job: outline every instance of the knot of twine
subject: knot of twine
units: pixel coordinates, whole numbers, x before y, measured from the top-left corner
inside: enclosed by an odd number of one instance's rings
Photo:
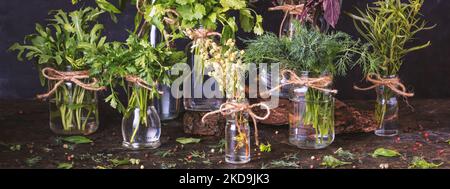
[[[90,83],[84,83],[79,79],[89,79],[90,77],[89,72],[87,71],[71,71],[65,72],[56,70],[52,68],[47,67],[41,70],[42,74],[42,75],[49,80],[54,81],[58,81],[53,87],[51,90],[44,94],[37,95],[38,100],[39,99],[43,99],[47,98],[51,95],[56,92],[57,88],[65,82],[68,81],[75,83],[75,84],[84,89],[92,91],[98,91],[103,90],[106,88],[103,86],[99,87],[97,86],[98,82],[97,78],[92,78],[92,82]]]
[[[287,4],[285,5],[277,6],[269,8],[269,11],[277,11],[281,10],[281,11],[285,12],[283,19],[280,25],[279,35],[281,38],[282,34],[283,26],[286,20],[288,15],[300,15],[303,13],[305,4],[293,5]]]
[[[125,80],[138,86],[146,89],[150,91],[152,91],[153,90],[151,85],[147,82],[141,78],[137,76],[131,75],[127,75],[125,78]],[[159,94],[163,94],[163,92],[162,91],[158,91]]]
[[[379,86],[386,86],[399,95],[406,97],[410,97],[414,96],[414,93],[408,93],[405,86],[401,83],[399,78],[398,77],[392,78],[383,78],[378,74],[377,74],[372,73],[367,75],[366,80],[372,83],[374,85],[365,88],[361,88],[357,86],[353,87],[357,90],[362,90],[364,91],[373,89]]]
[[[255,131],[255,137],[256,145],[259,146],[258,132],[257,125],[257,121],[255,120],[263,120],[267,119],[270,115],[270,110],[269,106],[264,103],[259,103],[251,105],[245,103],[225,102],[227,103],[223,103],[220,107],[219,110],[213,111],[206,114],[202,117],[202,123],[205,123],[205,119],[209,116],[213,115],[214,114],[220,113],[225,116],[226,115],[230,115],[239,112],[247,112],[248,114],[252,119]],[[262,117],[255,114],[252,109],[259,106],[266,110],[266,114]]]
[[[220,33],[209,30],[207,29],[202,28],[193,30],[190,29],[185,32],[188,37],[194,41],[207,38],[211,36],[217,36],[221,37],[221,35]]]
[[[284,86],[292,84],[304,86],[312,88],[320,91],[325,92],[336,94],[338,91],[334,89],[329,89],[325,87],[329,86],[332,82],[332,77],[330,76],[322,76],[317,78],[301,77],[297,76],[293,71],[289,70],[284,70],[281,72],[283,80],[286,80],[286,83],[284,83],[274,88],[267,92],[271,92],[280,88]],[[289,76],[289,78],[285,77]]]

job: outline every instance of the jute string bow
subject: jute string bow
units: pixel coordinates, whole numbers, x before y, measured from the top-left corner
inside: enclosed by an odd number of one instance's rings
[[[289,70],[284,70],[281,72],[283,80],[287,81],[286,82],[274,88],[267,92],[271,92],[279,89],[284,86],[292,84],[297,85],[309,87],[320,91],[325,92],[336,94],[338,91],[334,89],[329,89],[325,87],[329,86],[332,82],[332,77],[330,76],[324,76],[316,78],[302,77],[297,76],[293,71]],[[289,78],[286,77],[289,76]]]
[[[287,4],[285,5],[277,6],[269,8],[269,11],[276,11],[280,10],[285,12],[283,19],[280,26],[279,35],[281,38],[282,34],[283,26],[286,20],[288,15],[300,15],[303,13],[304,9],[304,4],[295,5],[291,5]]]
[[[125,80],[138,86],[146,89],[150,91],[152,91],[153,90],[151,85],[147,82],[141,78],[133,75],[129,75],[125,77]],[[163,94],[163,92],[162,91],[158,91],[159,94]]]
[[[393,91],[397,93],[399,95],[406,97],[410,97],[414,96],[414,93],[408,93],[405,86],[401,83],[399,78],[398,77],[392,78],[383,78],[378,74],[374,74],[372,73],[367,75],[366,80],[372,83],[374,85],[365,88],[361,88],[356,86],[353,87],[357,90],[364,90],[362,91],[374,89],[379,86],[385,86],[389,88]]]
[[[255,137],[256,145],[260,146],[259,145],[258,132],[257,125],[257,121],[255,120],[264,120],[268,118],[270,114],[270,110],[269,106],[263,103],[259,103],[251,105],[245,103],[225,102],[227,103],[223,103],[220,107],[219,110],[213,111],[206,114],[202,117],[202,122],[205,123],[205,119],[209,116],[210,116],[214,114],[220,113],[225,116],[226,115],[230,115],[239,112],[247,112],[248,114],[252,119],[255,131]],[[266,114],[262,117],[255,114],[252,110],[254,108],[259,106],[266,110]]]
[[[84,89],[92,91],[98,91],[103,90],[106,88],[102,86],[100,87],[97,86],[98,82],[97,78],[92,78],[92,82],[90,83],[84,83],[80,80],[84,79],[88,79],[90,78],[89,73],[88,71],[71,71],[65,72],[56,70],[52,68],[47,67],[47,68],[42,69],[42,75],[49,80],[54,81],[58,81],[53,87],[50,91],[44,94],[37,95],[38,100],[39,99],[43,99],[47,98],[54,93],[55,93],[59,86],[68,81],[75,83],[75,84]]]

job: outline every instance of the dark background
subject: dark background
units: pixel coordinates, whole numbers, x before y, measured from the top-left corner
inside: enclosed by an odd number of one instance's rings
[[[35,23],[44,24],[49,10],[60,9],[68,11],[76,9],[69,0],[0,0],[0,99],[12,99],[33,98],[38,93],[43,92],[44,88],[40,85],[36,68],[29,62],[19,62],[16,58],[16,53],[6,51],[14,42],[22,41],[24,36],[34,32]],[[438,24],[435,29],[420,33],[417,37],[417,43],[424,43],[428,40],[432,40],[432,47],[412,53],[405,58],[405,63],[400,72],[400,76],[409,89],[413,90],[416,94],[415,98],[450,98],[450,76],[450,27],[447,23],[450,23],[450,0],[426,0],[422,12],[426,19],[433,24]],[[354,68],[345,78],[337,78],[336,86],[339,91],[338,99],[370,99],[374,97],[373,91],[366,92],[353,90],[352,86],[363,80],[359,68]],[[124,40],[127,36],[126,29],[133,29],[133,22],[134,8],[129,6],[124,13],[118,16],[119,20],[117,24],[111,22],[107,15],[101,20],[105,27],[105,33],[109,40]],[[281,12],[266,12],[267,8],[271,5],[268,0],[260,0],[256,9],[264,18],[264,27],[266,31],[278,32],[279,23],[283,15]],[[351,19],[343,14],[336,29],[349,33],[356,37],[358,36]],[[343,11],[354,12],[354,6],[363,8],[372,0],[343,0]],[[238,37],[247,38],[252,36],[238,32]]]

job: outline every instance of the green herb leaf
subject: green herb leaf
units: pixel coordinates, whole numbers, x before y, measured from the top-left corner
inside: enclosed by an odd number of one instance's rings
[[[112,163],[113,167],[115,167],[125,165],[127,165],[131,163],[130,159],[126,158],[124,159],[114,159],[108,160]]]
[[[57,167],[59,169],[71,169],[73,167],[73,163],[59,163]]]
[[[376,149],[373,153],[372,156],[372,157],[376,158],[380,156],[385,157],[396,157],[401,155],[398,151],[389,149],[381,148]]]
[[[28,167],[32,167],[34,166],[42,160],[43,159],[39,156],[37,156],[30,158],[26,159],[26,160],[25,162]]]
[[[335,154],[342,158],[349,160],[353,160],[354,158],[354,154],[353,154],[349,151],[343,150],[343,148],[340,148],[333,153]]]
[[[438,164],[427,162],[423,157],[419,157],[415,156],[412,161],[409,167],[407,168],[418,169],[429,169],[436,168],[442,165],[443,163]]]
[[[266,145],[263,143],[259,145],[260,151],[261,152],[271,152],[271,144],[269,143]]]
[[[345,162],[335,158],[335,157],[328,155],[326,156],[324,156],[321,164],[322,166],[334,168],[344,165],[348,165],[353,163],[350,162]]]
[[[19,144],[15,144],[17,145],[11,145],[10,148],[11,151],[20,151],[21,149],[21,145]]]
[[[90,139],[86,137],[82,136],[71,136],[69,137],[63,138],[63,142],[64,141],[76,144],[82,144],[90,143],[94,142]]]
[[[296,168],[300,167],[295,161],[291,161],[279,160],[275,160],[270,163],[272,168],[287,167],[292,167]]]
[[[182,144],[197,143],[198,143],[202,140],[197,138],[192,138],[180,137],[182,138],[177,138],[176,141]]]

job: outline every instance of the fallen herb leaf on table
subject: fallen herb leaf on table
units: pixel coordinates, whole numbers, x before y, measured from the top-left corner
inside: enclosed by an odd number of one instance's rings
[[[10,148],[11,151],[20,151],[21,149],[21,145],[19,144],[15,144],[17,145],[11,145]]]
[[[450,146],[450,139],[446,141]]]
[[[324,156],[321,164],[322,166],[334,168],[344,165],[348,165],[353,163],[350,162],[345,162],[335,158],[336,157],[334,157],[330,155],[326,155],[328,156]]]
[[[376,158],[381,156],[384,157],[396,157],[401,155],[398,151],[389,149],[381,148],[376,149],[373,153],[372,156],[374,158]]]
[[[266,146],[263,142],[261,145],[260,143],[259,149],[260,147],[260,152],[271,152],[271,145],[269,142]]]
[[[415,156],[411,162],[410,166],[407,168],[414,169],[427,169],[436,168],[442,165],[443,163],[438,164],[427,162],[423,157],[419,157]]]
[[[57,167],[59,169],[71,169],[73,167],[73,163],[59,163]]]
[[[82,136],[69,136],[71,137],[66,137],[61,140],[75,144],[83,144],[90,143],[94,142],[90,139],[86,137]]]
[[[192,138],[180,137],[182,138],[177,138],[176,141],[182,144],[197,143],[199,143],[201,140],[202,139]]]
[[[132,165],[139,165],[140,163],[140,159],[136,159],[132,158],[129,160]]]
[[[219,144],[213,145],[208,146],[211,148],[224,148],[226,143],[226,140],[225,139],[221,139],[218,143]]]
[[[121,166],[122,165],[127,165],[131,163],[130,161],[131,160],[126,158],[122,160],[118,159],[113,159],[109,160],[112,164],[113,167]]]
[[[276,160],[275,160],[270,163],[272,168],[289,167],[293,167],[297,168],[300,167],[296,162],[292,161]]]
[[[172,156],[175,154],[171,151],[173,150],[169,150],[163,151],[164,150],[160,150],[156,152],[153,154],[159,156],[163,158]]]
[[[203,150],[203,152],[195,151],[197,150],[193,151],[190,153],[190,154],[192,158],[202,158],[202,159],[206,158],[206,154]]]
[[[354,153],[353,155],[350,151],[344,150],[342,149],[344,148],[340,148],[333,153],[340,157],[348,160],[353,160],[354,158]]]
[[[177,164],[175,163],[162,163],[160,167],[162,168],[160,169],[170,169],[175,168]]]
[[[39,156],[35,156],[37,157],[34,157],[26,159],[25,163],[26,163],[28,167],[32,167],[42,160],[43,159]]]

